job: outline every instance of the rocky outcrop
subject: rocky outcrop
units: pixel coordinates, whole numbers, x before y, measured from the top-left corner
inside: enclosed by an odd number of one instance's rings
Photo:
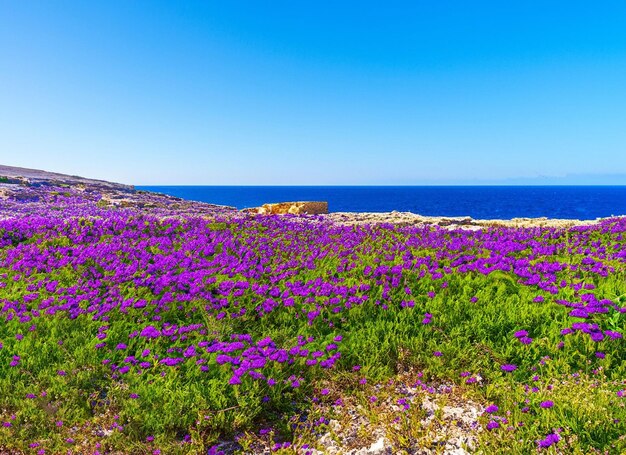
[[[244,209],[243,211],[247,213],[271,215],[284,214],[328,214],[328,202],[310,201],[302,201],[300,202],[286,202],[265,204],[261,207]]]
[[[229,218],[242,216],[234,207],[230,207],[185,200],[168,195],[137,190],[133,186],[38,170],[0,165],[0,200],[3,204],[0,208],[0,220],[5,215],[9,216],[18,213],[35,213],[46,205],[54,206],[56,210],[71,207],[95,205],[102,209],[119,209],[130,208],[164,216],[169,215],[192,215]]]
[[[134,186],[98,180],[85,178],[77,176],[73,176],[39,170],[0,165],[0,183],[19,184],[31,186],[37,186],[41,185],[52,186],[63,186],[86,187],[108,189],[119,191],[134,191]]]

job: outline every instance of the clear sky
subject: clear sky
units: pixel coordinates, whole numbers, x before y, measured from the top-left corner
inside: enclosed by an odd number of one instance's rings
[[[508,182],[568,183],[588,179],[626,184],[626,0],[581,1],[409,1],[403,2],[293,1],[54,1],[0,0],[0,163],[138,184],[415,184]]]

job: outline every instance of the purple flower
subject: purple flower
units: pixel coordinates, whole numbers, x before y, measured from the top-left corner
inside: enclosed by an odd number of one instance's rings
[[[161,335],[160,334],[159,330],[154,327],[150,325],[151,326],[148,326],[143,329],[142,330],[140,334],[141,337],[150,338],[157,338]]]
[[[216,363],[220,365],[223,364],[227,363],[231,363],[233,360],[233,358],[227,355],[223,354],[219,354],[216,358]]]
[[[550,433],[543,439],[538,441],[538,446],[541,448],[547,448],[559,442],[560,441],[560,437],[558,434],[554,433]]]
[[[595,342],[601,342],[604,338],[604,336],[602,332],[600,331],[595,331],[591,333],[590,334],[590,338]]]
[[[183,356],[186,358],[192,357],[196,355],[196,350],[194,345],[191,345],[187,347],[183,353]]]
[[[496,421],[492,420],[490,421],[489,421],[486,427],[489,431],[490,430],[496,429],[500,427],[500,424]]]
[[[496,413],[499,409],[497,405],[491,405],[487,407],[484,412],[489,414]]]
[[[505,365],[501,365],[501,370],[505,372],[512,372],[516,370],[517,368],[517,366],[513,364],[503,364]]]
[[[569,314],[569,316],[579,318],[586,318],[589,316],[588,312],[583,309],[579,308],[572,310]]]
[[[609,338],[614,339],[620,339],[624,336],[620,333],[615,331],[606,330],[605,333]]]
[[[546,409],[550,408],[554,406],[554,402],[550,400],[547,400],[540,403],[540,407]]]
[[[164,358],[160,360],[160,363],[167,366],[175,366],[181,363],[186,359],[183,358]]]

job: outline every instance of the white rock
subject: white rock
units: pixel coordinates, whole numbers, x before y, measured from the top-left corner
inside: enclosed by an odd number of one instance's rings
[[[380,437],[380,438],[369,446],[367,453],[370,455],[376,455],[383,454],[387,451],[385,450],[386,446],[386,440],[384,437]]]

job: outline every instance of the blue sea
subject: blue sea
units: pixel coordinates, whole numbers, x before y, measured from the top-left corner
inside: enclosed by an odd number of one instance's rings
[[[292,201],[328,201],[330,212],[374,212],[409,211],[417,214],[431,216],[469,216],[476,219],[505,219],[517,217],[538,217],[588,219],[621,215],[626,215],[626,186],[137,186],[140,189],[167,194],[185,199],[241,208],[256,207],[266,203]]]

